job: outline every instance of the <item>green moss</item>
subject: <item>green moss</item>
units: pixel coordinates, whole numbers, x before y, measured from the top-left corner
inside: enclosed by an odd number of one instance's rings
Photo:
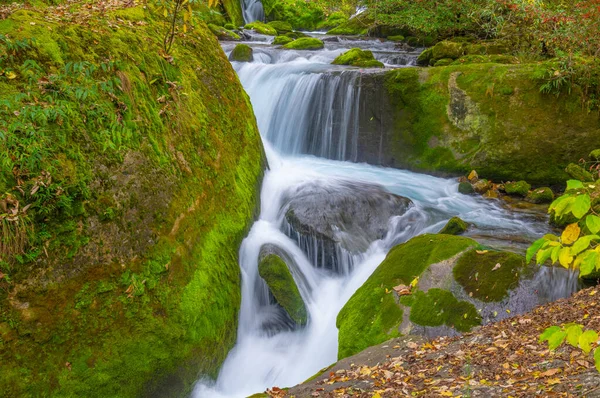
[[[474,190],[472,185],[468,182],[460,182],[458,188],[459,193],[467,195],[475,193],[475,190]]]
[[[221,40],[230,40],[237,41],[241,39],[239,35],[238,34],[223,27],[212,24],[209,23],[208,26],[212,33]]]
[[[279,35],[287,33],[293,31],[293,28],[291,24],[287,22],[283,21],[272,21],[267,24],[272,27],[276,30]]]
[[[300,38],[293,41],[283,46],[283,48],[287,49],[308,50],[318,50],[324,48],[324,42],[319,39],[306,37],[304,38]]]
[[[316,29],[319,24],[325,20],[325,15],[321,6],[316,2],[308,2],[304,0],[262,0],[262,2],[267,20],[278,21],[284,21],[292,25],[295,30],[306,30],[311,31]]]
[[[460,58],[463,54],[463,46],[458,43],[447,41],[443,41],[436,44],[432,49],[432,59],[435,61],[445,59],[450,59],[452,60]]]
[[[473,297],[486,302],[495,302],[500,301],[508,295],[509,290],[513,289],[518,286],[521,275],[525,270],[525,259],[521,256],[507,252],[496,252],[490,251],[480,254],[475,249],[461,256],[453,270],[454,279],[464,288],[467,293],[472,294]],[[500,267],[496,267],[499,263]]]
[[[393,36],[388,36],[387,39],[394,42],[402,42],[404,40],[404,36],[402,35],[397,35]]]
[[[418,56],[417,60],[417,64],[420,66],[425,66],[429,65],[430,61],[432,60],[433,54],[433,48],[429,48],[425,50]]]
[[[540,204],[545,203],[551,203],[554,199],[554,194],[551,188],[545,187],[541,187],[530,191],[526,198],[526,200],[532,203]]]
[[[468,224],[458,217],[452,217],[440,232],[440,234],[459,235],[465,232],[468,228]]]
[[[433,288],[424,293],[418,290],[414,295],[414,300],[411,307],[410,320],[416,324],[423,326],[435,327],[445,325],[449,327],[453,327],[457,330],[463,332],[468,332],[474,327],[481,324],[481,317],[478,313],[474,305],[468,302],[457,300],[451,292],[441,289]]]
[[[287,36],[283,36],[283,35],[281,36],[277,36],[274,40],[272,44],[275,45],[283,45],[293,42],[291,41],[295,40]]]
[[[516,195],[520,196],[525,197],[528,195],[530,188],[531,190],[531,185],[529,184],[525,181],[520,181],[516,182],[509,182],[504,185],[506,193],[510,195]]]
[[[444,58],[436,61],[435,60],[434,66],[439,67],[443,66],[447,66],[453,63],[453,59],[449,58]]]
[[[365,12],[341,24],[335,28],[327,32],[328,34],[333,35],[366,35],[371,28],[375,26],[374,19],[370,16],[368,12]]]
[[[276,300],[297,324],[302,325],[306,324],[307,320],[307,313],[305,305],[298,288],[286,263],[278,256],[274,254],[269,254],[262,259],[259,263],[258,268],[261,278],[265,281]]]
[[[230,61],[247,62],[253,62],[253,51],[251,47],[245,44],[238,44],[231,53],[229,57]]]
[[[386,258],[363,285],[357,291],[339,313],[337,319],[337,326],[339,330],[339,344],[338,355],[339,359],[355,354],[370,346],[378,344],[399,335],[398,327],[402,322],[403,311],[396,302],[394,294],[385,292],[400,284],[409,284],[416,277],[422,274],[430,265],[452,257],[470,247],[476,246],[477,242],[467,238],[448,235],[434,235],[426,234],[412,239],[405,243],[394,247],[388,254]]]
[[[340,11],[336,11],[329,15],[324,21],[320,22],[316,25],[317,30],[326,31],[331,30],[335,28],[348,21],[348,16],[344,13]]]
[[[338,56],[331,64],[338,65],[348,65],[360,67],[384,67],[383,63],[376,61],[371,51],[359,49],[360,48],[354,48]]]
[[[34,273],[14,261],[10,277],[15,284],[29,281],[16,300],[29,303],[30,311],[21,311],[0,295],[0,324],[8,323],[20,338],[2,342],[0,383],[6,396],[120,397],[185,395],[200,373],[214,376],[235,340],[240,299],[238,247],[255,215],[264,157],[250,102],[214,36],[200,23],[192,33],[176,39],[170,62],[160,56],[163,22],[146,19],[147,26],[118,21],[140,17],[142,7],[120,15],[97,16],[91,26],[68,23],[50,23],[30,12],[7,17],[0,26],[13,40],[36,39],[33,45],[16,52],[9,66],[19,71],[19,78],[1,83],[11,89],[0,91],[0,121],[19,127],[34,114],[38,120],[30,132],[35,141],[22,140],[11,152],[36,150],[24,181],[28,190],[44,169],[52,174],[52,186],[40,189],[38,204],[30,209],[35,234],[27,255],[36,264]],[[11,165],[0,167],[0,180],[12,189],[16,184]],[[46,88],[38,83],[43,76],[53,80]],[[0,157],[5,158],[6,145],[0,145]],[[98,221],[106,210],[112,209],[102,223]],[[166,386],[179,386],[178,391],[165,391]],[[30,98],[44,98],[44,103],[36,102]],[[11,140],[11,130],[2,131]],[[25,204],[30,198],[19,197]],[[15,92],[27,94],[16,98]]]
[[[580,166],[577,165],[573,163],[571,163],[567,166],[566,171],[571,178],[582,181],[587,182],[593,182],[594,180],[592,174]]]
[[[277,36],[278,34],[277,30],[273,27],[269,25],[259,21],[256,21],[245,25],[244,28],[247,29],[255,30],[256,32],[261,34],[273,36]]]
[[[222,0],[221,3],[227,15],[230,22],[237,26],[244,26],[244,20],[242,12],[241,4],[239,0]]]
[[[600,149],[597,149],[590,152],[589,157],[591,160],[596,161],[600,161]]]

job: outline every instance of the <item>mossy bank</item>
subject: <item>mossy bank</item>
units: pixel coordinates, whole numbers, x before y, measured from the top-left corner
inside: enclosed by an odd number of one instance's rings
[[[111,11],[83,21],[78,17],[67,23],[56,22],[52,8],[38,12],[21,10],[0,21],[0,170],[0,195],[20,202],[20,216],[28,224],[26,249],[0,260],[0,397],[64,396],[99,397],[172,396],[184,395],[199,374],[214,375],[234,342],[240,301],[240,278],[237,258],[239,245],[257,212],[258,190],[266,164],[250,102],[213,34],[202,23],[189,33],[177,35],[171,55],[161,52],[163,21],[153,20],[142,7]]]
[[[582,109],[581,96],[577,89],[569,95],[565,93],[558,96],[540,93],[541,82],[550,65],[544,64],[509,65],[487,63],[429,68],[405,68],[380,74],[374,73],[363,74],[361,78],[360,122],[358,144],[358,161],[441,174],[465,173],[475,168],[482,177],[498,181],[524,180],[537,185],[549,185],[564,182],[568,177],[565,168],[572,160],[586,156],[590,149],[600,145],[600,120],[597,112],[588,113]]]

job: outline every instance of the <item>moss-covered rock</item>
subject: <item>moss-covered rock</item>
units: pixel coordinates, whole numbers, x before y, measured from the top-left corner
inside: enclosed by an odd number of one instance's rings
[[[369,30],[375,26],[374,19],[370,16],[368,12],[364,12],[356,16],[348,20],[348,21],[341,24],[337,27],[327,32],[328,34],[335,35],[364,35],[368,34]]]
[[[460,235],[467,231],[468,227],[467,223],[458,217],[452,217],[439,233],[442,234],[456,235]]]
[[[272,44],[275,45],[284,45],[292,42],[294,39],[287,36],[281,35],[282,36],[277,36],[274,40]]]
[[[294,32],[289,32],[285,34],[285,36],[295,40],[296,39],[305,37],[309,37],[309,36],[301,32],[297,31],[292,31]]]
[[[585,182],[593,182],[594,180],[592,174],[580,166],[574,163],[570,163],[565,170],[571,178]]]
[[[371,51],[359,49],[360,48],[354,48],[338,56],[332,63],[336,65],[348,65],[360,67],[384,67],[383,63],[380,62],[375,59]]]
[[[412,239],[405,243],[394,247],[388,254],[386,258],[363,285],[357,291],[339,313],[336,324],[339,330],[339,344],[338,357],[343,358],[356,353],[368,347],[382,342],[399,335],[399,327],[402,323],[404,311],[398,303],[395,294],[389,293],[396,286],[400,284],[408,285],[432,264],[451,258],[471,247],[477,246],[477,242],[471,239],[449,235],[432,235],[426,234]]]
[[[453,59],[449,58],[442,58],[444,59],[440,59],[434,62],[434,66],[438,67],[447,66],[453,63],[454,61]]]
[[[300,293],[286,262],[279,256],[273,253],[269,253],[261,258],[258,266],[259,274],[266,283],[278,304],[287,312],[291,319],[299,325],[305,325],[308,317],[305,305]]]
[[[283,21],[272,21],[268,23],[268,25],[275,29],[279,35],[287,33],[293,31],[293,28],[291,24],[287,22]]]
[[[425,293],[421,291],[416,292],[410,303],[410,319],[413,323],[424,326],[436,327],[444,325],[452,327],[461,332],[468,332],[474,327],[480,325],[482,320],[474,305],[466,301],[460,301],[450,292],[442,289],[432,288]]]
[[[269,25],[259,21],[255,21],[244,26],[245,29],[253,30],[261,34],[273,36],[277,36],[278,34],[277,30],[273,27]]]
[[[448,59],[454,60],[460,58],[464,53],[462,45],[458,43],[447,41],[443,41],[436,44],[432,49],[432,58],[437,61],[437,60]]]
[[[229,57],[229,61],[246,62],[253,62],[253,49],[249,45],[243,44],[238,44],[232,51]]]
[[[306,50],[319,50],[324,48],[324,44],[322,40],[316,38],[304,37],[295,40],[283,46],[283,48],[287,49]]]
[[[238,0],[221,0],[221,3],[231,23],[238,27],[243,26],[244,24],[244,20],[241,6],[241,2]]]
[[[433,48],[429,48],[425,50],[418,56],[417,60],[417,64],[420,66],[425,66],[429,65],[433,57]]]
[[[241,39],[239,35],[238,34],[223,27],[212,24],[208,24],[208,26],[210,30],[219,40],[228,41],[238,41]]]
[[[525,181],[519,181],[515,182],[509,182],[504,184],[504,189],[507,194],[511,195],[515,195],[525,197],[527,196],[531,188],[531,185]]]
[[[460,184],[459,182],[458,191],[459,193],[467,195],[475,193],[475,191],[473,188],[472,184],[468,182],[461,182]]]
[[[453,269],[453,275],[457,282],[473,297],[485,302],[495,302],[500,301],[505,298],[510,290],[518,286],[521,274],[525,269],[525,258],[516,254],[507,252],[482,251],[471,250],[460,257],[456,265]]]
[[[483,64],[459,65],[440,68],[402,68],[383,74],[364,74],[361,78],[361,88],[357,161],[419,171],[463,174],[475,168],[481,176],[496,181],[525,180],[532,184],[543,186],[562,184],[569,177],[564,168],[573,160],[587,157],[591,148],[600,147],[597,116],[581,110],[578,87],[571,95],[552,96],[539,93],[540,76],[544,76],[548,64],[505,65],[487,63]],[[571,144],[567,147],[562,144],[565,140]]]
[[[317,2],[301,0],[262,0],[262,2],[267,20],[278,21],[284,21],[292,25],[293,29],[312,31],[317,29],[317,26],[325,20],[325,15],[322,8]]]
[[[551,188],[545,187],[541,187],[530,191],[526,198],[527,201],[533,203],[538,204],[551,203],[554,199],[554,194]]]
[[[600,149],[595,149],[597,150],[593,150],[589,155],[589,158],[593,161],[600,161]]]
[[[392,36],[388,36],[387,39],[388,40],[395,42],[401,42],[405,39],[403,35],[396,35]]]
[[[18,71],[25,60],[34,60],[35,68],[0,83],[0,120],[9,125],[29,126],[32,142],[19,135],[19,146],[0,145],[1,159],[35,159],[24,155],[37,147],[35,161],[27,164],[28,175],[19,176],[28,192],[38,178],[53,180],[33,198],[13,193],[24,204],[39,198],[29,212],[32,228],[31,244],[19,263],[2,257],[0,270],[11,278],[10,286],[3,277],[0,293],[0,351],[2,396],[15,397],[42,396],[97,397],[185,396],[200,373],[213,376],[235,342],[240,299],[240,274],[237,258],[240,244],[256,214],[259,187],[265,160],[250,102],[214,35],[202,24],[174,41],[172,60],[161,56],[163,24],[152,19],[142,6],[94,15],[86,23],[52,21],[32,9],[16,11],[0,21],[0,54],[6,50],[7,40],[25,42],[2,65]],[[0,184],[10,189],[18,185],[12,163],[1,162]],[[69,9],[71,13],[86,4],[72,3]],[[12,131],[5,130],[3,137],[13,140]],[[32,114],[39,118],[35,125],[28,121]],[[11,299],[1,293],[10,288]],[[144,20],[147,24],[134,24],[130,21]]]

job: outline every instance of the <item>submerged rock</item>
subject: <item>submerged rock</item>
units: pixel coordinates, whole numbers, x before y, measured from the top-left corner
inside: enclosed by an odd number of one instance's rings
[[[384,64],[376,60],[373,55],[371,51],[365,50],[358,48],[354,48],[338,56],[331,64],[338,65],[348,65],[360,67],[379,67],[383,68]]]
[[[306,324],[308,317],[306,307],[289,267],[292,262],[291,258],[284,252],[274,245],[265,245],[260,249],[258,269],[260,277],[264,280],[275,300],[285,311],[294,322],[299,325]]]
[[[458,217],[452,217],[444,227],[438,234],[460,235],[465,232],[468,228],[468,224],[464,221]]]
[[[230,55],[229,58],[230,61],[247,62],[252,62],[254,58],[253,57],[253,49],[249,46],[245,44],[238,44],[233,50]]]
[[[303,37],[295,40],[283,46],[283,48],[289,49],[304,50],[319,50],[324,48],[324,44],[322,40],[314,38],[307,37]]]

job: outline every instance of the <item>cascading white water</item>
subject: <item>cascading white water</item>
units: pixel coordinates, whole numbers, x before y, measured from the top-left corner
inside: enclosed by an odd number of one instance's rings
[[[246,23],[250,23],[256,21],[264,21],[265,17],[263,4],[262,4],[261,0],[240,0],[242,8],[243,14],[244,19]]]
[[[456,215],[476,225],[474,233],[483,236],[497,235],[534,237],[546,232],[546,221],[505,210],[492,201],[458,194],[456,181],[404,171],[342,161],[334,159],[352,159],[351,143],[357,121],[353,119],[360,92],[360,72],[344,70],[330,65],[331,59],[342,51],[326,50],[306,56],[294,52],[281,53],[255,48],[255,63],[234,63],[235,68],[252,101],[270,165],[262,186],[260,219],[255,223],[240,250],[240,265],[242,277],[242,298],[237,343],[227,358],[216,381],[200,380],[193,393],[194,398],[244,397],[273,386],[293,386],[337,360],[337,330],[335,323],[337,313],[380,263],[393,246],[421,233],[438,231],[449,218]],[[414,204],[405,214],[389,218],[385,236],[372,242],[365,251],[340,256],[338,260],[344,263],[337,273],[318,266],[315,255],[306,247],[300,247],[286,226],[284,210],[286,200],[296,187],[316,181],[333,189],[351,184],[376,184],[395,194],[410,198]],[[273,244],[283,249],[295,262],[291,270],[309,314],[308,324],[301,328],[286,328],[276,305],[270,304],[268,289],[258,274],[258,256],[264,244]],[[553,282],[556,295],[568,295],[575,289],[574,282],[563,278]]]

